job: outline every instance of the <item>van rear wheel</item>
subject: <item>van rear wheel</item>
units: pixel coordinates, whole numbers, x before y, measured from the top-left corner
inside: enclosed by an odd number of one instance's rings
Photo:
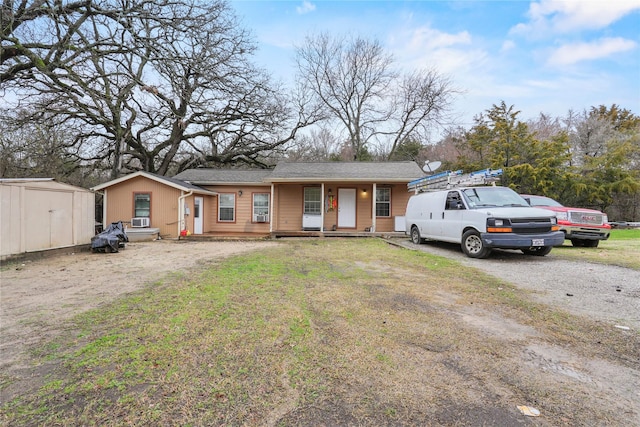
[[[483,242],[480,235],[477,231],[473,230],[468,230],[463,235],[461,244],[462,250],[468,257],[473,258],[485,258],[489,256],[491,252],[491,249],[486,247]]]
[[[414,244],[420,244],[422,243],[422,239],[420,235],[420,233],[417,227],[418,226],[412,226],[411,231],[411,239]]]

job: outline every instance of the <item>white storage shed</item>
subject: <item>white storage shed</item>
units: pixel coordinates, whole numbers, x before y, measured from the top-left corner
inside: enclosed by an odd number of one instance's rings
[[[32,178],[30,179],[0,179],[0,259],[6,259],[13,256],[26,253],[82,245],[88,245],[95,234],[95,194],[86,189],[58,182],[50,178]]]

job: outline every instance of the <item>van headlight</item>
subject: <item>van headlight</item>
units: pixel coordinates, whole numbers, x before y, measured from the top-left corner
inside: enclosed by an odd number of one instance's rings
[[[512,229],[510,220],[507,219],[489,218],[487,220],[487,233],[509,233],[513,231]]]
[[[550,220],[551,220],[551,224],[553,224],[553,225],[557,224],[558,219],[555,217],[551,217]]]

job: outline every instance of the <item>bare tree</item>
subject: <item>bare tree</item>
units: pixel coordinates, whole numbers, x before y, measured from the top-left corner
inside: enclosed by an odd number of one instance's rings
[[[21,56],[5,57],[2,70],[11,89],[17,93],[17,105],[30,105],[34,114],[26,119],[33,121],[53,118],[75,129],[74,143],[92,147],[83,160],[109,164],[112,178],[130,170],[143,170],[164,174],[199,165],[242,162],[258,164],[272,152],[291,143],[299,129],[318,119],[304,97],[304,92],[290,93],[272,83],[264,71],[257,69],[250,60],[255,47],[248,32],[240,26],[227,3],[223,0],[201,3],[191,0],[148,2],[144,0],[124,0],[121,12],[116,6],[121,3],[114,0],[92,1],[86,0],[82,15],[68,3],[45,4],[49,13],[40,17],[48,19],[51,27],[68,29],[64,32],[54,32],[45,50],[32,43],[34,51],[62,58],[44,69],[19,67]],[[30,36],[40,24],[19,8],[16,4],[10,15],[23,17],[20,33],[13,31],[12,38]],[[25,6],[34,10],[38,7],[33,3]]]
[[[410,139],[419,140],[427,137],[428,126],[443,124],[447,117],[448,108],[456,92],[447,78],[432,70],[418,71],[402,74],[394,68],[393,57],[387,53],[378,41],[359,38],[333,38],[325,34],[307,37],[303,45],[297,49],[298,79],[311,90],[317,101],[323,105],[327,116],[339,122],[347,133],[354,159],[358,160],[369,155],[367,148],[376,142],[378,151],[386,151],[391,158],[401,142]],[[380,145],[389,145],[389,150],[382,149]]]
[[[70,144],[72,131],[66,126],[58,126],[51,120],[25,122],[21,119],[25,112],[19,111],[7,112],[0,116],[0,177],[8,178],[39,177],[60,179],[72,184],[82,186],[90,186],[98,183],[94,178],[93,166],[79,159],[78,151],[80,147]]]
[[[61,86],[72,92],[76,89],[60,78],[66,70],[74,67],[93,51],[109,51],[136,50],[138,43],[121,44],[121,39],[113,38],[113,31],[127,35],[130,40],[140,41],[130,24],[134,17],[154,17],[159,21],[163,20],[155,13],[171,3],[167,1],[141,0],[122,0],[118,1],[102,0],[14,0],[5,0],[0,7],[0,83],[12,80],[28,80],[37,74],[44,74]]]
[[[588,159],[598,157],[605,153],[607,142],[613,133],[613,124],[607,120],[595,115],[590,115],[586,110],[581,113],[569,112],[565,122],[570,139],[572,158],[572,165],[580,167],[584,166]]]

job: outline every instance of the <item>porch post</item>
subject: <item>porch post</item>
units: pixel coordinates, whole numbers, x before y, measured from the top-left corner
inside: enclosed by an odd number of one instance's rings
[[[272,182],[271,187],[270,203],[269,216],[270,214],[269,223],[269,228],[271,234],[273,231],[273,220],[275,217],[274,211],[275,207],[274,198],[274,185]]]
[[[324,224],[325,204],[325,185],[323,181],[321,184],[321,226],[320,231],[324,233]]]
[[[370,231],[375,232],[376,230],[376,195],[377,185],[374,181],[373,185],[372,194],[371,200],[372,198],[372,230]]]

